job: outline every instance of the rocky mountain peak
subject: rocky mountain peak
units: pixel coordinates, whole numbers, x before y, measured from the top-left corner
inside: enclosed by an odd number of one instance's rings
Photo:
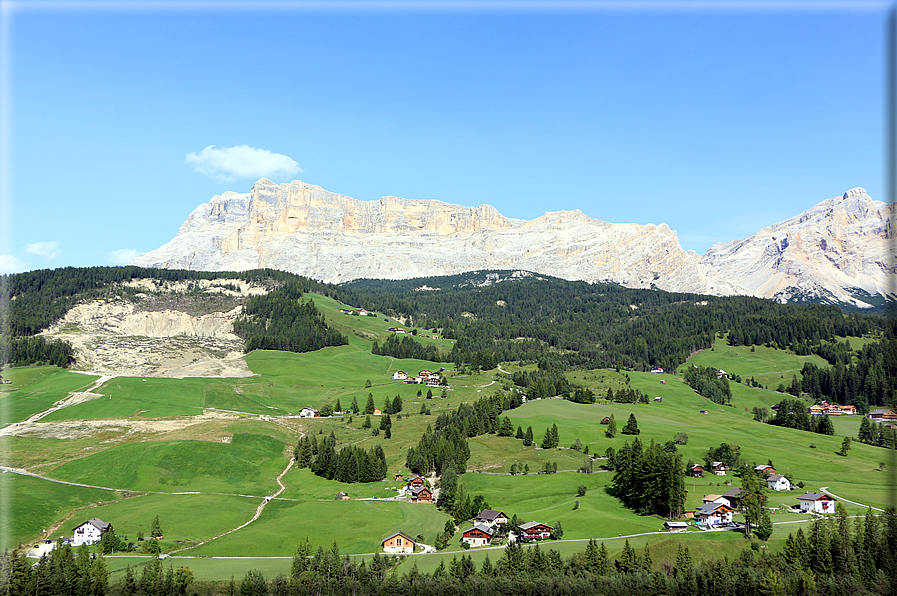
[[[802,214],[766,228],[748,238],[715,245],[703,257],[681,248],[676,233],[666,224],[613,224],[589,217],[579,210],[549,212],[530,221],[508,218],[489,205],[470,207],[438,201],[385,196],[375,201],[361,201],[300,181],[278,184],[262,178],[245,194],[227,192],[196,208],[171,242],[132,261],[133,265],[208,270],[240,270],[271,267],[334,283],[360,278],[402,279],[455,274],[475,270],[518,269],[575,280],[616,282],[624,286],[710,294],[748,294],[782,300],[818,298],[856,303],[855,294],[887,294],[894,261],[889,245],[893,207],[872,200],[863,188],[854,188],[837,197],[824,200]]]

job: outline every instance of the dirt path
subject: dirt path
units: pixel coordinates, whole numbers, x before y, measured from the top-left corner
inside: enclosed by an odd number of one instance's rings
[[[280,488],[273,494],[264,498],[257,508],[255,513],[251,519],[239,526],[191,546],[175,550],[169,552],[170,555],[180,552],[198,547],[239,530],[247,526],[258,519],[261,515],[266,505],[273,499],[279,496],[286,488],[282,481],[283,476],[290,470],[293,464],[293,460],[291,459],[284,470],[276,477],[276,481]]]
[[[880,512],[884,512],[884,510],[879,508],[874,507],[864,504],[846,499],[846,498],[836,495],[828,491],[828,486],[819,488],[821,492],[839,500],[859,506],[868,508]]]
[[[102,375],[89,387],[85,391],[70,392],[67,397],[54,403],[52,407],[44,411],[34,414],[25,420],[21,422],[8,425],[4,429],[0,429],[0,437],[8,433],[7,429],[25,424],[25,425],[34,423],[54,412],[69,406],[99,398],[104,396],[93,392],[114,377],[116,375]]]

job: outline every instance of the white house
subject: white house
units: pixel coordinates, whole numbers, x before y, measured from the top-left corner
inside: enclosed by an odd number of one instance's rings
[[[318,416],[318,411],[312,408],[308,407],[304,407],[299,414],[301,418],[313,418]]]
[[[834,513],[835,511],[835,499],[827,494],[815,492],[811,493],[809,491],[798,497],[800,504],[800,508],[802,512]]]
[[[508,518],[503,512],[495,510],[488,509],[482,511],[474,520],[475,524],[491,527],[500,524],[505,524],[508,522]]]
[[[393,374],[393,379],[396,380],[404,380],[408,378],[408,374],[403,371],[398,371]]]
[[[777,491],[784,491],[791,490],[791,484],[789,480],[784,476],[778,474],[774,474],[767,477],[767,482],[768,488]]]
[[[85,544],[91,545],[100,541],[104,532],[112,530],[112,525],[98,518],[93,518],[75,527],[71,546],[76,547]]]
[[[732,507],[732,503],[731,500],[721,495],[715,494],[708,494],[703,497],[701,501],[705,504],[710,503],[714,503],[723,504],[729,507]]]
[[[696,509],[696,514],[700,519],[699,524],[708,527],[731,524],[733,512],[732,508],[722,503],[714,503],[710,502],[702,505]]]
[[[478,524],[462,533],[462,542],[469,544],[471,547],[486,546],[491,544],[492,537],[495,531],[493,527]]]

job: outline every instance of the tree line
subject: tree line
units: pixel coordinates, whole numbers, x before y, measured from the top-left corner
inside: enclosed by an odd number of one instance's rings
[[[415,563],[397,568],[403,557],[377,554],[357,559],[341,553],[337,544],[314,551],[307,540],[298,547],[289,572],[267,580],[259,571],[249,570],[240,581],[194,582],[187,570],[164,571],[157,558],[142,573],[149,577],[142,586],[132,571],[119,584],[89,593],[99,595],[183,594],[189,589],[206,595],[289,596],[333,595],[338,596],[380,596],[402,594],[442,596],[449,594],[480,596],[520,594],[539,596],[598,594],[617,596],[640,594],[695,596],[752,596],[759,593],[798,596],[818,594],[890,595],[897,584],[897,516],[894,511],[850,520],[842,507],[836,514],[789,535],[783,553],[771,554],[753,540],[735,557],[695,557],[684,542],[679,544],[674,560],[659,561],[648,544],[638,550],[625,541],[620,553],[611,557],[603,541],[590,540],[583,550],[564,557],[558,550],[540,545],[509,545],[493,558],[487,552],[479,565],[463,552],[442,561],[432,573],[421,572]],[[45,562],[32,569],[22,556],[4,553],[0,559],[0,594],[81,596],[77,582],[38,590],[35,579]],[[182,591],[165,591],[169,585]]]
[[[313,351],[328,346],[348,345],[348,338],[327,326],[322,315],[311,300],[302,301],[303,292],[300,284],[290,281],[281,288],[262,296],[256,296],[248,299],[244,305],[244,314],[233,323],[234,332],[245,341],[245,352],[261,349],[301,352]]]

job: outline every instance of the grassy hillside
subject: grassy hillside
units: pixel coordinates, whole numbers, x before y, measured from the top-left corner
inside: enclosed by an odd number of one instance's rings
[[[536,365],[501,364],[503,369],[468,375],[453,370],[453,365],[372,355],[371,342],[384,340],[395,320],[340,314],[342,304],[331,298],[312,296],[328,323],[349,336],[349,345],[305,353],[254,351],[245,358],[255,377],[223,379],[114,378],[98,390],[104,397],[63,409],[46,417],[31,436],[3,437],[4,462],[62,480],[127,489],[131,496],[4,474],[0,478],[12,499],[4,530],[5,546],[37,537],[42,530],[82,506],[104,502],[89,512],[113,523],[117,530],[133,539],[158,514],[165,531],[164,550],[196,544],[249,521],[264,496],[272,494],[300,434],[313,433],[321,440],[333,434],[340,445],[383,446],[390,472],[389,481],[349,485],[316,477],[307,469],[292,469],[281,479],[286,489],[248,527],[184,552],[193,556],[291,556],[306,537],[317,547],[329,548],[335,540],[345,553],[372,553],[386,535],[400,530],[433,543],[449,516],[428,505],[381,500],[395,494],[392,472],[406,473],[405,454],[440,413],[500,390],[509,382],[506,373]],[[697,394],[677,376],[601,369],[568,371],[569,380],[591,388],[600,398],[627,385],[663,399],[661,403],[639,404],[600,403],[585,405],[558,399],[538,399],[506,413],[515,428],[532,426],[537,443],[552,423],[559,427],[561,448],[549,450],[523,446],[520,440],[487,435],[471,438],[469,469],[505,473],[513,464],[528,465],[531,473],[517,476],[467,473],[461,479],[467,494],[483,494],[490,506],[521,518],[563,524],[566,541],[551,544],[567,555],[584,547],[582,540],[592,537],[607,539],[612,555],[622,547],[614,537],[658,530],[662,519],[635,515],[607,492],[613,473],[536,475],[546,462],[556,462],[559,470],[579,468],[584,455],[568,448],[577,439],[595,455],[620,446],[632,437],[607,438],[601,418],[613,414],[620,429],[634,413],[641,431],[640,440],[666,443],[678,432],[688,433],[688,444],[677,447],[684,460],[701,461],[709,448],[737,442],[745,462],[772,463],[813,491],[825,486],[842,497],[881,508],[889,505],[894,489],[892,475],[878,470],[888,451],[855,442],[847,457],[836,456],[844,435],[856,434],[859,418],[833,419],[837,435],[830,437],[753,422],[751,409],[776,404],[783,396],[770,390],[732,383],[732,407],[720,406]],[[714,366],[774,388],[810,361],[825,365],[818,357],[803,357],[770,348],[731,348],[718,339],[713,349],[695,353],[686,365]],[[93,378],[45,367],[3,371],[17,390],[0,394],[11,420],[19,420],[88,385]],[[403,403],[402,416],[392,415],[392,439],[363,428],[364,414],[323,419],[283,418],[307,406],[340,405],[347,410],[354,397],[363,409],[370,393],[378,409],[399,394]],[[674,554],[679,541],[688,540],[694,554],[740,553],[744,543],[740,535],[726,533],[634,538],[634,547],[649,539],[656,561]],[[396,369],[412,373],[443,367],[450,383],[446,398],[425,399],[426,388],[391,379]],[[688,508],[696,508],[704,494],[724,492],[737,478],[716,476],[688,481]],[[229,412],[232,419],[205,419],[189,427],[176,424],[164,432],[127,427],[131,421],[181,421],[212,409]],[[193,558],[198,578],[228,578],[235,567]],[[448,554],[415,558],[421,571],[431,571]],[[772,505],[795,504],[797,492],[770,495]],[[71,420],[68,434],[38,431]],[[494,563],[500,551],[471,551],[478,562],[488,553]],[[421,339],[450,350],[451,340]],[[124,559],[109,563],[113,570],[138,560]],[[776,530],[770,548],[779,549],[782,530]],[[353,497],[349,502],[333,500],[340,490]],[[575,495],[580,484],[588,488],[584,497]],[[269,568],[288,570],[287,560]],[[864,511],[861,506],[849,505],[852,514]],[[375,429],[381,418],[370,416]],[[450,550],[458,551],[457,537]]]

